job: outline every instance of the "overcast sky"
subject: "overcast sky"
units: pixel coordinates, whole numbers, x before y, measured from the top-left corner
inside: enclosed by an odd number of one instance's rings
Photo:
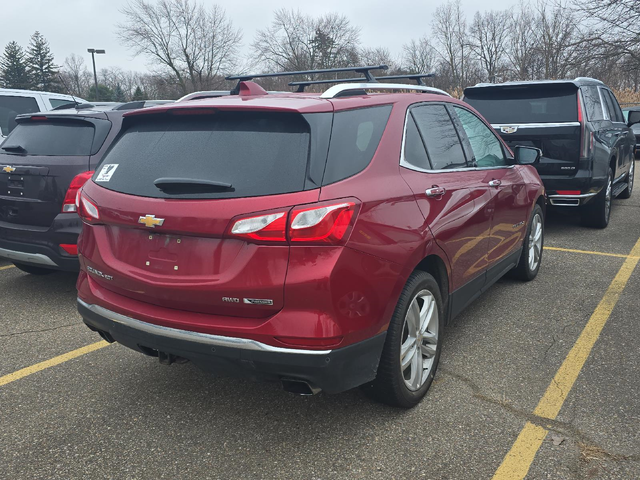
[[[0,47],[2,51],[7,43],[14,40],[24,47],[28,44],[30,35],[37,30],[49,41],[57,63],[62,64],[65,58],[72,53],[83,56],[89,67],[91,60],[86,48],[106,49],[107,54],[96,56],[97,68],[116,66],[126,70],[144,71],[148,67],[144,58],[134,57],[119,41],[115,33],[115,26],[124,19],[119,11],[128,0],[0,0],[0,17],[2,21],[0,32]],[[386,46],[395,55],[401,54],[402,46],[413,38],[418,38],[428,31],[434,10],[445,0],[385,0],[354,1],[340,0],[295,1],[291,0],[200,0],[207,5],[218,4],[224,7],[228,16],[243,33],[243,52],[247,52],[257,30],[266,27],[272,19],[272,12],[279,8],[296,8],[305,13],[317,15],[327,12],[336,12],[346,15],[353,24],[361,28],[361,42],[368,47]],[[521,0],[461,0],[469,20],[477,10],[506,9],[519,4]]]

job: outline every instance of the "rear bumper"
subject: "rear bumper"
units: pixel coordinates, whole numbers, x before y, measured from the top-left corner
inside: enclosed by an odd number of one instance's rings
[[[332,393],[342,392],[363,384],[374,379],[385,339],[385,332],[363,341],[336,350],[305,350],[272,346],[250,339],[207,334],[159,326],[116,313],[97,305],[91,305],[78,298],[78,311],[89,328],[105,333],[119,343],[147,355],[168,354],[188,359],[201,368],[219,374],[266,380],[276,380],[289,379],[307,382],[310,386]]]
[[[607,176],[594,176],[590,169],[579,169],[575,175],[571,176],[549,175],[540,175],[548,195],[550,205],[560,207],[576,207],[581,206],[587,203],[600,192],[605,185],[607,180]],[[576,191],[580,194],[559,194],[558,191]]]
[[[50,228],[46,228],[0,222],[0,258],[4,258],[14,262],[58,270],[77,272],[79,268],[78,256],[68,255],[62,251],[59,245],[64,244],[77,244],[78,236],[82,228],[82,222],[76,213],[64,213],[56,217]]]

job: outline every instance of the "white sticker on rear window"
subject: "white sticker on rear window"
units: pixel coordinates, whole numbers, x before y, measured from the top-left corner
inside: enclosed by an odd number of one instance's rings
[[[97,182],[106,182],[110,181],[110,180],[113,175],[119,164],[105,164],[95,180]]]

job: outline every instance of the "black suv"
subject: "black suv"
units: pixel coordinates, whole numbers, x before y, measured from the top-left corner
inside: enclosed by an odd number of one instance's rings
[[[578,78],[574,80],[520,82],[508,82],[500,84],[481,84],[465,89],[464,100],[477,109],[492,125],[511,148],[520,145],[541,148],[543,156],[536,167],[544,183],[551,205],[559,207],[580,207],[583,223],[588,226],[604,228],[608,225],[612,197],[630,198],[633,186],[635,138],[614,95],[608,87],[598,80],[587,78]]]
[[[17,126],[0,146],[0,257],[10,260],[20,269],[31,274],[46,274],[57,270],[78,271],[77,240],[82,224],[76,209],[76,195],[81,186],[93,175],[93,171],[119,131],[122,123],[122,117],[126,110],[112,111],[102,111],[92,106],[21,115],[16,118]]]

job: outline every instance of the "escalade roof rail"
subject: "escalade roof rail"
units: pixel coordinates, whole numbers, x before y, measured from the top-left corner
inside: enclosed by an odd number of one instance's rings
[[[346,93],[356,91],[360,91],[368,89],[385,90],[409,90],[442,95],[451,97],[451,95],[444,91],[433,87],[418,85],[414,85],[386,83],[353,83],[339,84],[332,87],[325,91],[320,97],[324,99],[334,98],[342,96]]]
[[[371,74],[370,70],[387,70],[389,66],[382,64],[384,65],[372,66],[349,67],[341,68],[325,69],[301,71],[282,72],[262,74],[249,74],[243,75],[227,76],[225,80],[237,80],[238,82],[235,88],[229,93],[232,95],[238,95],[240,90],[240,83],[243,81],[249,81],[258,78],[266,78],[286,76],[307,75],[330,73],[355,72],[363,74],[365,78],[363,79],[369,82],[377,82],[376,78]]]

